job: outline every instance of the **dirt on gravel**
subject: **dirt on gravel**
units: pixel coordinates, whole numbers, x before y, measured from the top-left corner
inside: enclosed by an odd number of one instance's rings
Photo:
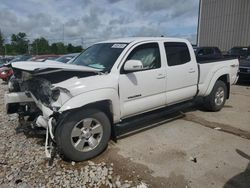
[[[184,176],[173,173],[168,177],[170,178],[160,177],[156,177],[152,176],[153,171],[151,170],[147,167],[141,164],[136,163],[132,161],[128,158],[122,157],[124,156],[119,155],[119,151],[112,143],[111,146],[101,155],[94,159],[95,162],[107,161],[105,162],[109,163],[113,163],[116,167],[114,172],[118,174],[122,174],[123,178],[132,180],[133,182],[137,182],[137,184],[142,181],[146,183],[149,187],[159,187],[178,188],[185,187],[187,184],[187,180],[185,180]]]

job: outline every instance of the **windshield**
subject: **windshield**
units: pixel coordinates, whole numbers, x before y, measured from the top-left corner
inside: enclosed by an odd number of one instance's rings
[[[86,66],[94,68],[99,69],[106,72],[107,71],[109,72],[113,66],[115,62],[123,50],[127,45],[126,43],[100,43],[92,46],[87,49],[74,60],[75,61],[69,62],[72,64]]]

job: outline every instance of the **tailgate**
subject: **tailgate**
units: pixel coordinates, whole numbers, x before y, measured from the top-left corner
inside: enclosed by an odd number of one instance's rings
[[[230,84],[235,84],[237,82],[238,78],[239,64],[239,60],[237,59],[232,59],[234,60],[230,60]]]

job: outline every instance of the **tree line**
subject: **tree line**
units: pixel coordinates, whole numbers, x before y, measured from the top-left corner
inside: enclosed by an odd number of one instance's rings
[[[75,53],[80,52],[83,50],[82,46],[75,46],[71,44],[70,43],[66,45],[62,42],[58,42],[50,44],[49,45],[49,41],[46,38],[42,37],[36,39],[32,41],[32,42],[27,39],[27,37],[26,33],[22,32],[20,32],[16,34],[12,34],[11,37],[11,42],[7,44],[1,31],[0,32],[0,55],[13,55],[30,54],[34,55],[51,54],[58,54]]]

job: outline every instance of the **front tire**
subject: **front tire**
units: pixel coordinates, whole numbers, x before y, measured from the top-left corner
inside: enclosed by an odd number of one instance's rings
[[[223,81],[219,80],[217,80],[210,94],[206,97],[205,98],[205,108],[210,111],[220,111],[223,107],[225,103],[227,95],[227,89],[226,85]]]
[[[56,141],[59,151],[65,159],[75,161],[82,161],[90,159],[96,156],[102,152],[107,146],[110,138],[111,132],[111,125],[109,120],[106,114],[101,111],[94,109],[88,109],[84,110],[78,110],[77,112],[73,112],[67,116],[63,122],[57,127],[55,135]]]

